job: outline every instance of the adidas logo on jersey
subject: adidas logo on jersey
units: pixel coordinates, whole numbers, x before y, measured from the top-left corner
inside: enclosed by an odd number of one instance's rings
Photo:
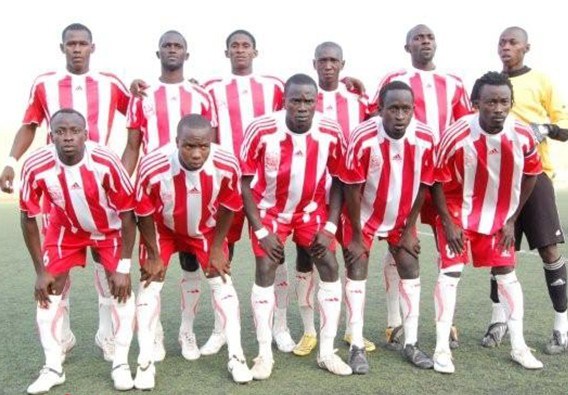
[[[194,186],[194,188],[193,186],[190,190],[189,189],[187,193],[190,194],[198,194],[200,193],[199,189]]]
[[[297,156],[304,156],[304,152],[302,150],[298,150],[294,152],[294,155]]]
[[[80,185],[76,182],[71,186],[72,191],[73,190],[77,190],[81,189]]]
[[[500,151],[496,148],[491,149],[488,153],[488,155],[498,154],[499,152]]]
[[[397,154],[393,156],[392,159],[393,160],[399,161],[402,160],[402,156],[399,154]]]

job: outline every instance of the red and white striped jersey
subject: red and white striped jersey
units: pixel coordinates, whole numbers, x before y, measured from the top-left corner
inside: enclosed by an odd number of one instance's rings
[[[178,123],[183,116],[190,114],[199,114],[210,120],[213,127],[217,127],[217,115],[211,98],[207,92],[198,85],[185,81],[180,83],[168,84],[158,81],[148,88],[145,97],[140,98],[132,97],[128,106],[127,123],[127,128],[142,131],[143,152],[148,153],[171,142],[175,141]]]
[[[37,77],[31,89],[29,101],[23,120],[23,124],[35,124],[40,125],[45,119],[47,123],[52,115],[61,108],[72,108],[79,112],[86,118],[88,135],[89,140],[105,145],[108,144],[115,115],[117,111],[125,115],[128,107],[129,95],[127,88],[114,74],[102,72],[90,72],[80,75],[72,74],[66,71],[45,73]],[[49,134],[46,141],[49,142]]]
[[[488,235],[492,235],[503,227],[505,223],[515,212],[519,203],[522,174],[533,175],[541,173],[542,169],[533,134],[527,126],[509,116],[506,121],[502,131],[496,134],[488,134],[480,127],[478,114],[473,114],[460,120],[447,129],[438,147],[436,176],[437,180],[444,183],[444,192],[451,215],[460,220],[464,229]]]
[[[361,223],[364,233],[379,236],[386,236],[389,231],[402,228],[405,224],[417,195],[421,183],[429,185],[434,184],[434,162],[435,138],[433,133],[427,125],[413,119],[409,125],[404,136],[398,140],[387,136],[380,117],[374,117],[355,128],[352,132],[340,177],[342,181],[348,184],[363,184],[361,207]]]
[[[345,139],[348,139],[350,133],[355,127],[368,118],[369,114],[368,99],[365,95],[358,95],[347,90],[344,84],[339,83],[338,89],[332,91],[318,90],[318,97],[316,110],[329,118],[336,120],[340,125],[344,134]]]
[[[208,157],[201,169],[194,171],[187,170],[180,164],[178,148],[172,143],[158,149],[143,157],[139,166],[136,185],[136,204],[135,213],[139,216],[153,215],[155,220],[178,235],[200,238],[215,228],[217,211],[220,205],[232,211],[240,211],[243,206],[240,185],[240,170],[237,159],[232,154],[213,143]]]
[[[71,166],[64,165],[59,159],[54,145],[50,144],[32,153],[23,165],[21,177],[22,185],[20,192],[20,210],[27,213],[30,218],[41,214],[40,201],[43,195],[50,203],[49,226],[58,226],[70,229],[73,233],[80,232],[90,233],[92,239],[101,239],[111,233],[115,233],[121,229],[120,213],[134,209],[134,192],[129,177],[116,154],[106,147],[87,141],[85,145],[84,157],[78,164]]]
[[[463,116],[472,113],[472,106],[467,92],[461,79],[454,75],[435,70],[431,71],[412,69],[388,73],[379,84],[375,95],[370,105],[372,111],[377,110],[380,89],[388,83],[395,80],[404,82],[410,86],[413,92],[415,104],[414,117],[419,121],[428,125],[432,130],[438,140],[446,128]]]
[[[310,130],[302,134],[292,133],[285,123],[286,111],[282,110],[274,114],[256,119],[247,128],[241,151],[241,161],[244,175],[255,176],[251,185],[254,198],[259,210],[269,213],[284,223],[290,223],[295,215],[309,214],[325,208],[326,182],[328,175],[337,177],[345,149],[345,141],[339,124],[335,121],[322,117],[320,113],[315,113]]]
[[[216,109],[219,123],[217,141],[224,149],[229,150],[237,156],[239,155],[245,130],[249,123],[255,118],[272,113],[283,108],[284,88],[282,81],[274,77],[249,75],[250,76],[240,76],[232,75],[223,79],[215,79],[205,83],[204,87],[213,99]]]

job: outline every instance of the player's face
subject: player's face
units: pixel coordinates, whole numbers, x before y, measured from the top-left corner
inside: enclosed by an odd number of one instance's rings
[[[240,70],[245,70],[248,72],[252,72],[252,64],[258,53],[254,47],[251,39],[248,35],[239,33],[232,36],[230,40],[228,49],[225,51],[226,57],[230,59],[231,65],[233,72],[237,72]]]
[[[87,131],[83,120],[79,115],[71,113],[61,113],[51,120],[51,130],[50,134],[59,156],[60,160],[64,163],[70,165],[77,163],[82,159],[84,151],[85,142],[87,139]]]
[[[316,59],[314,59],[313,63],[318,75],[320,86],[323,86],[337,83],[339,79],[339,73],[343,68],[345,63],[339,50],[334,47],[325,47],[318,51]]]
[[[163,68],[169,71],[173,71],[178,70],[183,67],[184,62],[189,58],[189,54],[187,51],[186,45],[183,38],[180,34],[172,33],[166,33],[160,40],[160,46],[157,55],[161,62]]]
[[[488,133],[493,134],[500,132],[503,128],[505,120],[510,111],[512,104],[510,88],[506,85],[493,86],[491,85],[483,85],[479,94],[479,100],[477,104],[479,112],[479,122],[482,129]]]
[[[406,51],[410,53],[413,63],[422,64],[426,64],[432,61],[435,55],[437,47],[435,36],[431,29],[426,26],[417,26],[412,32],[409,42],[405,46]]]
[[[191,171],[200,169],[208,158],[210,151],[212,139],[212,133],[211,128],[200,129],[185,127],[176,139],[177,146],[179,151],[180,161],[185,168]]]
[[[306,133],[311,127],[312,122],[316,107],[317,93],[316,87],[310,84],[296,84],[292,83],[286,91],[285,96],[286,124],[291,131],[297,133]]]
[[[498,53],[505,70],[515,70],[521,68],[523,65],[524,57],[525,53],[530,49],[523,32],[517,29],[507,29],[500,35],[498,46]]]
[[[380,113],[385,131],[389,136],[395,139],[399,139],[404,136],[406,130],[412,118],[414,111],[414,105],[411,92],[407,90],[391,90],[386,93]]]
[[[68,71],[74,74],[82,74],[89,71],[90,56],[94,51],[95,47],[91,40],[87,31],[83,30],[70,30],[65,33],[63,42],[60,46],[61,51],[66,55],[66,66]]]

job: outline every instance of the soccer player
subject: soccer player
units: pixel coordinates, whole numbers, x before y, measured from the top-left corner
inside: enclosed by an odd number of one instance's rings
[[[22,157],[32,143],[38,127],[43,121],[47,122],[56,111],[64,107],[74,108],[86,117],[89,140],[105,145],[109,142],[113,121],[117,112],[126,114],[129,96],[126,86],[112,73],[92,71],[90,67],[90,58],[95,49],[90,29],[80,23],[74,23],[63,29],[60,49],[66,60],[66,69],[48,72],[37,77],[31,89],[29,102],[25,112],[23,122],[14,139],[9,158],[0,176],[0,188],[7,193],[13,193],[14,169],[18,160]],[[105,360],[113,361],[113,350],[111,309],[112,301],[105,277],[104,267],[99,262],[98,256],[93,252],[95,263],[95,281],[99,303],[99,326],[95,339],[98,346],[102,349]],[[75,338],[69,327],[69,283],[63,293],[61,305],[64,317],[63,324],[63,338],[64,350],[69,351],[75,344]],[[44,226],[47,219],[48,207],[44,207]]]
[[[472,112],[471,104],[462,80],[457,76],[438,69],[434,61],[437,46],[435,34],[427,25],[419,24],[408,31],[404,48],[410,55],[412,67],[388,73],[380,83],[375,96],[370,104],[372,113],[377,103],[380,90],[385,84],[395,80],[403,81],[411,87],[415,98],[415,104],[414,117],[419,121],[429,126],[434,133],[437,141],[443,134],[445,129],[452,123],[461,117]],[[399,349],[403,333],[401,324],[399,291],[399,276],[391,254],[387,251],[383,260],[383,268],[384,282],[387,298],[387,324],[386,335],[388,348]],[[434,219],[437,213],[432,205],[429,191],[427,191],[420,217],[422,222],[430,225],[435,233]],[[457,329],[452,326],[452,348],[458,347],[457,334]]]
[[[243,384],[252,380],[251,372],[247,366],[241,345],[240,332],[239,301],[231,280],[226,237],[233,218],[233,213],[242,209],[242,200],[240,192],[240,171],[237,159],[232,154],[213,143],[214,134],[209,120],[198,114],[183,116],[178,125],[175,145],[167,145],[145,156],[140,163],[136,187],[136,212],[144,248],[141,254],[141,281],[137,298],[137,322],[140,351],[134,384],[137,389],[149,390],[155,387],[155,368],[153,358],[153,345],[160,306],[160,294],[169,259],[173,253],[182,251],[195,256],[205,273],[212,290],[215,308],[223,319],[222,326],[228,345],[229,359],[228,368],[235,382]]]
[[[464,265],[468,262],[470,252],[474,267],[489,267],[497,283],[498,291],[511,338],[513,360],[528,369],[540,369],[544,365],[535,358],[526,344],[523,335],[523,293],[515,272],[514,225],[542,170],[533,135],[528,126],[509,116],[513,101],[513,88],[506,75],[496,72],[488,72],[476,81],[472,95],[478,113],[460,119],[445,132],[438,147],[436,177],[443,185],[443,190],[437,183],[433,191],[433,198],[440,214],[436,221],[438,243],[441,259],[440,271],[435,289],[436,328],[437,338],[434,359],[434,370],[444,373],[453,373],[455,369],[448,340],[456,302],[456,291]]]
[[[429,127],[413,118],[414,98],[411,88],[405,82],[393,81],[383,86],[378,97],[379,115],[361,124],[352,131],[348,146],[344,168],[340,177],[345,186],[345,200],[350,226],[344,226],[343,242],[346,246],[347,275],[346,286],[346,303],[349,307],[351,319],[352,339],[349,362],[355,373],[366,373],[369,369],[363,345],[363,319],[369,251],[374,238],[386,239],[400,276],[400,287],[405,338],[403,354],[406,359],[417,367],[427,369],[433,366],[431,358],[418,348],[417,341],[420,295],[420,284],[418,255],[420,251],[415,225],[423,202],[425,190],[433,183],[433,155],[435,138]]]
[[[241,152],[243,196],[245,210],[251,229],[252,244],[256,260],[256,273],[251,298],[259,348],[259,354],[252,369],[254,379],[263,380],[270,376],[274,363],[271,346],[272,338],[272,314],[275,304],[274,286],[276,269],[284,260],[284,242],[291,233],[296,246],[298,260],[315,263],[320,275],[318,298],[321,316],[318,366],[338,375],[350,375],[353,370],[334,353],[333,345],[339,319],[342,293],[337,261],[333,252],[333,238],[336,230],[341,198],[339,185],[336,179],[344,148],[344,139],[339,125],[334,121],[323,118],[315,112],[317,100],[317,85],[313,79],[303,74],[294,74],[285,84],[285,110],[259,118],[252,122],[246,130]],[[334,178],[331,186],[329,215],[326,207],[327,181],[328,175]]]
[[[568,113],[557,89],[546,75],[523,64],[525,55],[530,49],[527,32],[519,27],[509,27],[502,32],[498,45],[498,52],[503,65],[503,72],[510,78],[515,94],[515,99],[511,110],[512,114],[522,121],[530,124],[539,137],[538,151],[542,162],[543,172],[539,174],[533,192],[523,207],[515,224],[515,247],[519,251],[523,234],[526,236],[530,249],[537,249],[543,263],[546,284],[555,314],[552,338],[544,349],[547,354],[558,354],[566,352],[568,348],[567,283],[566,265],[567,259],[561,255],[557,247],[557,243],[564,243],[564,237],[558,214],[552,181],[554,171],[549,152],[548,138],[563,141],[568,141]],[[494,347],[500,343],[507,330],[503,307],[497,291],[497,281],[491,279],[491,295],[494,313],[489,327],[482,343],[485,347]]]
[[[319,87],[316,111],[327,117],[337,121],[340,125],[346,140],[353,128],[368,117],[368,102],[365,95],[359,95],[348,91],[344,83],[340,82],[339,75],[345,64],[342,48],[335,42],[323,42],[316,47],[314,55],[313,64],[318,76],[318,87]],[[304,334],[294,349],[295,354],[301,356],[308,355],[317,346],[317,339],[314,321],[314,297],[316,292],[314,271],[312,262],[306,267],[298,267],[296,274],[296,294],[304,327]],[[344,341],[351,343],[350,317],[346,313],[346,330]],[[371,341],[364,339],[366,351],[373,351],[376,347]],[[340,228],[337,233],[342,233]],[[351,310],[347,309],[347,313]]]
[[[37,304],[36,320],[45,357],[45,363],[37,380],[26,389],[29,394],[45,393],[53,387],[64,383],[66,378],[62,366],[64,355],[61,307],[62,294],[70,271],[74,266],[85,266],[87,246],[96,251],[106,272],[105,278],[111,293],[115,347],[111,374],[116,390],[128,390],[134,387],[128,361],[128,353],[132,337],[135,309],[130,277],[130,262],[135,236],[135,227],[133,189],[128,177],[117,156],[107,148],[88,141],[87,122],[78,111],[64,108],[55,112],[50,121],[52,143],[36,151],[25,161],[22,171],[22,187],[20,193],[21,224],[24,239],[36,270],[35,297]],[[42,213],[40,203],[43,196],[50,204],[49,222],[45,230],[45,236],[42,246],[36,217]]]
[[[240,29],[232,32],[227,36],[225,55],[229,60],[231,65],[231,74],[223,78],[214,79],[205,83],[204,87],[213,99],[217,113],[219,122],[217,141],[221,146],[238,156],[240,152],[246,127],[253,119],[282,109],[283,103],[283,83],[277,78],[254,73],[253,66],[254,59],[258,56],[255,37],[248,31]],[[274,312],[273,337],[278,349],[283,352],[291,352],[296,345],[291,337],[287,322],[287,313],[289,286],[287,268],[287,264],[283,264],[278,267],[276,274],[275,287],[276,307]],[[202,354],[208,355],[217,353],[226,341],[221,333],[219,316],[215,316],[215,328],[209,339],[201,349]],[[246,213],[242,210],[235,213],[234,220],[228,235],[229,248],[231,260],[233,255],[235,243],[241,238]]]
[[[211,122],[212,126],[217,126],[217,118],[211,98],[207,92],[199,86],[187,81],[184,76],[184,66],[189,56],[186,39],[177,31],[170,30],[161,35],[156,53],[161,65],[161,73],[158,81],[145,88],[145,95],[133,96],[130,102],[127,117],[128,139],[121,159],[130,175],[134,172],[138,161],[141,145],[145,154],[175,141],[177,126],[183,116],[189,114],[201,114]],[[182,251],[179,256],[182,269],[181,292],[182,297],[181,308],[181,323],[178,338],[184,358],[194,360],[199,358],[200,354],[193,328],[197,304],[199,300],[201,279],[196,258]],[[165,357],[166,351],[164,347],[163,331],[161,321],[158,320],[156,333],[154,361],[162,361]]]

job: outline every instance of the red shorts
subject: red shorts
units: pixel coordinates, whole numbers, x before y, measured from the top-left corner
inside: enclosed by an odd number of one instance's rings
[[[84,267],[86,263],[86,255],[87,247],[90,247],[100,255],[100,262],[108,272],[115,272],[119,260],[121,255],[122,245],[122,241],[118,232],[111,235],[107,235],[105,239],[99,240],[92,239],[90,234],[82,232],[80,233],[74,233],[69,229],[62,227],[51,226],[46,228],[42,251],[44,264],[47,272],[53,275],[57,275],[68,272],[72,268],[76,266]]]
[[[292,233],[292,241],[302,248],[308,248],[311,244],[316,234],[324,227],[326,218],[325,214],[322,215],[312,214],[309,221],[304,222],[300,216],[293,219],[291,223],[287,224],[279,222],[273,217],[269,216],[262,218],[263,226],[277,235],[283,244],[286,240]],[[250,227],[249,229],[254,255],[258,258],[265,257],[266,255],[254,233]],[[335,239],[330,245],[330,250],[335,253]]]
[[[430,225],[430,226],[434,227],[436,223],[437,211],[432,199],[431,194],[428,189],[425,193],[425,199],[420,212],[420,217],[421,223]]]
[[[229,244],[233,244],[240,240],[242,233],[243,228],[245,219],[245,213],[243,208],[243,210],[235,212],[231,226],[227,235],[227,240]]]
[[[403,231],[402,227],[398,229],[394,229],[388,232],[386,236],[378,236],[377,238],[380,240],[386,240],[389,245],[395,246],[399,243],[402,236]],[[351,241],[352,237],[352,229],[349,221],[346,217],[344,223],[343,221],[341,241],[343,247],[347,247]],[[373,240],[375,236],[364,231],[363,232],[363,241],[366,247],[370,250],[372,245]],[[416,228],[414,228],[413,233],[416,237]]]
[[[214,233],[213,231],[203,236],[203,238],[196,238],[177,235],[170,231],[162,227],[158,226],[157,236],[158,238],[158,245],[160,256],[165,266],[168,266],[172,255],[177,252],[185,252],[194,255],[204,271],[209,267],[209,261],[210,249],[213,241]],[[146,246],[141,241],[140,246],[140,265],[143,266],[147,259],[147,253]],[[226,239],[223,244],[223,253],[228,260],[228,245]]]
[[[507,250],[501,250],[498,245],[499,239],[499,235],[488,235],[466,230],[464,232],[464,249],[461,254],[457,255],[452,252],[449,248],[440,218],[436,222],[436,230],[437,238],[441,260],[440,265],[442,269],[450,267],[456,264],[470,262],[469,257],[471,253],[471,259],[474,267],[490,267],[513,266],[517,263],[513,245]]]

